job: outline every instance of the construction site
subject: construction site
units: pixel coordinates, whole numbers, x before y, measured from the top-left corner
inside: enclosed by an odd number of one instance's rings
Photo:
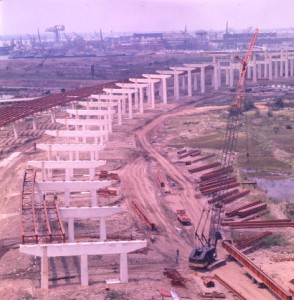
[[[103,58],[72,58],[66,61],[48,57],[41,67],[37,61],[29,58],[3,61],[3,77],[0,104],[0,299],[58,299],[133,300],[192,299],[291,300],[294,296],[294,222],[293,184],[294,52],[285,50],[263,51],[255,47],[258,37],[257,28],[251,35],[245,49],[237,52],[226,51],[177,54],[142,54],[138,60],[129,57]],[[89,69],[95,64],[100,66],[92,78]],[[15,96],[6,98],[5,93]]]

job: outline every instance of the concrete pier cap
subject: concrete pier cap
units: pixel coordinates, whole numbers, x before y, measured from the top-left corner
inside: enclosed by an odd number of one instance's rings
[[[68,243],[62,244],[46,244],[24,245],[20,245],[20,252],[26,254],[39,257],[41,258],[41,288],[46,291],[49,289],[49,270],[48,257],[80,256],[81,285],[85,286],[89,286],[88,261],[88,255],[99,255],[120,254],[120,278],[112,281],[118,283],[128,283],[128,265],[127,254],[134,251],[147,247],[147,240],[135,240],[133,241],[117,241],[95,242]]]

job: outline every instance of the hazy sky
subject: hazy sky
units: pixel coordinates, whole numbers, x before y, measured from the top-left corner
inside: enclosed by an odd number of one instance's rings
[[[183,30],[186,24],[188,30],[209,29],[225,30],[227,20],[230,27],[237,29],[245,29],[250,27],[269,28],[294,27],[294,0],[176,0],[0,0],[0,34],[15,34],[36,33],[38,27],[42,33],[48,27],[60,24],[65,25],[66,32],[90,32],[99,31],[100,27],[105,32],[137,32]]]

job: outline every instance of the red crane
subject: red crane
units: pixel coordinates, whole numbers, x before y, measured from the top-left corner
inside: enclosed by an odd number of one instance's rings
[[[245,56],[244,60],[237,56],[236,58],[242,65],[240,72],[239,80],[237,85],[235,94],[229,110],[229,116],[227,124],[226,131],[223,143],[221,158],[221,167],[225,167],[232,166],[234,160],[234,156],[236,148],[237,138],[240,127],[239,121],[243,110],[245,97],[245,83],[246,73],[248,68],[248,64],[256,41],[258,33],[258,29],[256,29],[251,41],[249,47]]]
[[[249,61],[258,35],[258,29],[256,29],[244,59],[243,61],[240,57],[236,57],[238,61],[243,65],[240,71],[240,75],[235,94],[229,110],[229,115],[221,153],[221,164],[220,168],[223,169],[227,168],[228,171],[224,172],[220,172],[220,178],[227,176],[226,172],[229,172],[230,167],[233,165],[238,135],[240,128],[240,119],[243,110],[245,95],[245,79]],[[195,232],[195,237],[197,242],[201,246],[193,249],[189,257],[189,265],[193,268],[205,268],[216,259],[216,251],[217,241],[222,238],[221,234],[219,230],[221,215],[221,206],[215,204],[212,209],[203,211]],[[211,214],[208,238],[204,233],[208,219],[210,212]],[[224,189],[214,194],[214,197],[224,196]],[[202,232],[200,233],[202,227]]]

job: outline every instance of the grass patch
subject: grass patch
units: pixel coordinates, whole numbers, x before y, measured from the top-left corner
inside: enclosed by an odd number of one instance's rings
[[[286,246],[290,244],[287,240],[284,235],[280,234],[273,234],[269,236],[268,236],[263,239],[263,248],[269,248],[273,246]]]

